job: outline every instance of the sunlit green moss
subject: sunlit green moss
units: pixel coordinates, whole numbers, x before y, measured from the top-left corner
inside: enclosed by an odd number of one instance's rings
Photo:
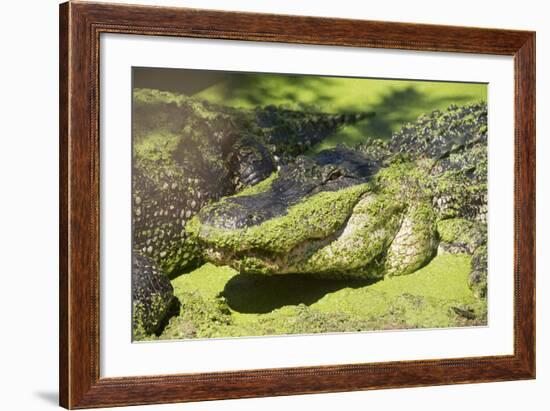
[[[352,146],[370,137],[387,138],[393,132],[398,130],[404,122],[412,121],[422,114],[438,109],[445,109],[451,104],[464,104],[481,101],[487,101],[487,84],[418,81],[308,76],[253,74],[227,74],[221,81],[195,95],[195,97],[236,107],[253,107],[271,104],[293,106],[298,109],[301,105],[313,105],[326,112],[356,111],[361,112],[375,112],[376,116],[352,126],[347,126],[314,147],[315,152],[332,147],[339,143],[345,143]]]
[[[134,301],[132,307],[132,311],[133,325],[132,329],[133,333],[133,339],[137,341],[142,341],[148,339],[148,337],[162,328],[162,323],[170,310],[177,309],[177,301],[173,300],[169,303],[167,303],[166,296],[159,293],[154,293],[149,296],[151,301],[147,308],[141,303]]]
[[[468,275],[470,267],[470,257],[463,255],[447,255],[435,257],[427,266],[410,275],[384,279],[375,283],[355,280],[312,280],[303,276],[290,277],[286,276],[267,277],[258,275],[242,275],[227,267],[218,267],[208,264],[188,274],[183,275],[172,281],[176,295],[182,302],[181,315],[170,322],[161,338],[200,338],[330,332],[348,332],[392,329],[454,327],[486,324],[486,300],[476,298],[468,286]],[[458,314],[453,308],[473,311],[475,320],[467,319]]]
[[[476,294],[483,295],[479,288],[486,287],[486,277],[473,284],[469,277],[470,257],[443,254],[409,276],[390,278],[375,283],[344,280],[314,280],[291,276],[285,279],[238,274],[230,268],[206,265],[173,281],[176,294],[182,302],[181,312],[168,326],[162,338],[183,338],[355,331],[383,329],[477,325],[486,324],[486,301],[475,297],[468,287],[469,280]],[[428,181],[426,171],[430,165],[412,164],[404,160],[395,162],[378,174],[375,184],[342,197],[340,192],[299,204],[284,217],[273,219],[257,227],[229,232],[207,227],[210,240],[213,231],[218,246],[231,248],[235,252],[260,249],[283,256],[296,244],[307,239],[322,240],[335,233],[345,222],[351,210],[365,193],[373,190],[377,197],[366,214],[376,215],[378,220],[364,225],[370,234],[368,247],[351,247],[352,252],[362,252],[363,261],[376,263],[376,256],[383,253],[391,236],[381,233],[396,231],[402,218],[418,224],[415,241],[432,244],[436,220],[425,199],[435,192],[450,193],[460,198],[454,206],[460,209],[470,202],[463,188],[486,192],[486,185],[469,186],[449,171],[435,181]],[[227,80],[199,94],[198,98],[235,106],[252,107],[268,104],[314,104],[325,112],[360,111],[375,111],[377,116],[346,127],[322,141],[311,152],[332,146],[337,142],[352,145],[373,137],[386,138],[404,123],[436,108],[446,108],[449,104],[486,100],[486,85],[375,80],[253,75],[246,81]],[[135,110],[147,106],[147,116],[137,116],[141,122],[135,141],[135,155],[146,161],[168,161],[182,136],[200,142],[211,132],[198,133],[200,124],[225,115],[211,112],[206,105],[189,98],[151,90],[140,90],[134,96]],[[443,241],[455,242],[470,241],[467,225],[447,220],[438,227]],[[274,272],[276,268],[253,256],[246,256],[239,259],[241,272]],[[315,254],[315,266],[328,266],[333,260],[323,260],[327,256],[347,259],[349,250],[344,245],[330,254]],[[268,189],[273,177],[245,190],[239,195],[252,195]],[[182,124],[180,110],[187,105],[198,120],[193,124]],[[186,224],[190,238],[197,239],[202,229],[196,219]],[[201,155],[207,164],[217,167],[220,159],[201,146]],[[474,310],[475,320],[466,319],[457,314],[462,310]],[[165,257],[166,270],[181,272],[172,266],[178,261]],[[461,124],[475,123],[475,117],[460,119]],[[420,263],[409,266],[409,273],[425,263],[419,258]],[[189,251],[183,247],[179,251],[187,255]]]
[[[438,222],[437,227],[441,240],[441,241],[449,243],[458,243],[468,245],[473,247],[482,242],[486,234],[485,226],[486,225],[459,218],[454,218],[443,220]]]
[[[273,172],[269,177],[254,185],[247,187],[243,190],[233,196],[233,197],[248,196],[253,195],[269,190],[273,181],[278,177],[278,172]]]
[[[328,245],[317,250],[308,258],[296,266],[298,272],[312,272],[321,275],[326,274],[332,277],[339,277],[343,276],[365,278],[379,278],[384,275],[383,266],[376,260],[378,256],[383,255],[398,230],[403,209],[403,203],[389,200],[385,195],[371,196],[367,195],[356,204],[342,234]]]
[[[196,216],[188,225],[189,232],[198,237],[200,242],[202,235],[207,236],[209,244],[236,251],[241,251],[251,249],[259,249],[278,254],[289,252],[292,248],[308,239],[325,238],[342,226],[347,219],[360,196],[369,190],[370,184],[363,184],[333,192],[321,192],[289,208],[288,213],[284,216],[271,219],[259,225],[238,229],[224,229],[200,224]]]

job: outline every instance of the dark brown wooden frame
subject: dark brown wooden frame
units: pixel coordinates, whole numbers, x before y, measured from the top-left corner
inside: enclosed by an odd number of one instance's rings
[[[211,11],[190,9],[71,2],[60,5],[60,405],[69,408],[82,408],[314,393],[527,379],[535,378],[535,32],[305,17]],[[514,269],[515,277],[514,320],[514,354],[504,356],[344,365],[170,375],[149,377],[99,378],[99,106],[99,50],[101,33],[112,33],[261,41],[433,51],[493,54],[513,56],[515,64],[515,208]]]

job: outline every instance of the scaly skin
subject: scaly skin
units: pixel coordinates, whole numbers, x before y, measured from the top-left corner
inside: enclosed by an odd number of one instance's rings
[[[373,141],[353,151],[342,147],[323,152],[313,159],[298,157],[294,163],[283,167],[262,191],[247,195],[230,196],[203,208],[187,227],[188,235],[196,237],[208,260],[217,264],[229,265],[243,273],[272,274],[302,273],[317,276],[374,278],[411,273],[427,263],[439,252],[465,252],[476,255],[471,282],[473,289],[481,285],[478,294],[482,296],[486,272],[483,255],[486,238],[484,223],[486,216],[486,105],[481,104],[462,107],[452,107],[446,112],[436,112],[420,118],[415,124],[407,125],[388,142]]]
[[[135,252],[153,259],[164,273],[173,277],[200,264],[200,254],[193,239],[185,231],[186,222],[207,204],[224,196],[233,194],[268,177],[279,167],[346,124],[354,122],[366,116],[362,114],[338,115],[310,112],[299,112],[272,106],[254,110],[239,110],[213,105],[170,93],[144,89],[134,91],[134,145],[133,184],[133,243]]]
[[[289,161],[343,126],[368,116],[368,114],[328,114],[311,111],[295,111],[280,107],[270,106],[253,110],[238,110],[197,101],[181,95],[140,88],[133,93],[133,164],[132,189],[134,329],[144,334],[157,333],[173,305],[172,290],[168,279],[197,266],[202,262],[202,253],[194,236],[185,229],[187,222],[204,206],[225,196],[236,193],[263,180]]]
[[[134,258],[144,256],[159,269],[134,269],[144,285],[136,299],[146,302],[133,311],[139,315],[133,319],[144,329],[143,317],[151,324],[144,332],[149,333],[164,320],[168,300],[154,298],[154,288],[146,284],[158,284],[159,276],[176,275],[199,264],[204,257],[218,264],[228,264],[244,272],[266,274],[307,273],[324,276],[377,278],[410,273],[428,262],[438,252],[467,252],[473,254],[470,285],[480,297],[486,294],[486,236],[483,225],[486,217],[486,105],[452,107],[446,112],[434,112],[405,127],[388,142],[377,140],[351,150],[343,147],[322,152],[314,160],[298,155],[345,123],[358,120],[361,116],[338,116],[269,107],[252,111],[234,110],[197,102],[180,96],[140,89],[134,96],[135,135],[133,181]]]
[[[154,263],[149,258],[134,254],[132,264],[132,299],[133,335],[135,339],[142,339],[143,335],[155,334],[159,334],[170,317],[178,312],[179,308],[179,302],[173,293],[173,288],[167,277],[160,272]]]

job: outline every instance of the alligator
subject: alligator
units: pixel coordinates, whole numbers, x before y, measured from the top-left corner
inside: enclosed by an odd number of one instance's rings
[[[475,293],[482,298],[486,293],[487,138],[487,106],[482,103],[460,107],[452,106],[445,112],[437,111],[419,118],[416,123],[406,125],[387,141],[372,139],[353,149],[341,146],[323,151],[312,157],[300,155],[292,163],[285,165],[263,182],[206,206],[187,224],[187,232],[196,239],[206,260],[218,265],[228,265],[242,273],[267,275],[306,274],[316,277],[377,279],[411,273],[425,265],[438,253],[468,253],[473,255],[469,283]]]
[[[174,290],[167,276],[161,272],[155,262],[149,258],[134,252],[132,255],[132,296],[133,340],[140,340],[148,335],[155,334],[159,335],[162,331],[171,317],[178,314],[180,306],[180,302],[174,295]]]
[[[134,145],[132,189],[133,203],[133,242],[135,251],[152,259],[168,276],[174,276],[199,264],[194,242],[189,239],[184,229],[186,222],[205,205],[257,183],[343,126],[370,117],[371,113],[329,114],[310,110],[298,111],[282,107],[270,106],[248,110],[225,107],[166,92],[147,89],[136,89],[133,96],[133,135]]]
[[[190,234],[185,225],[199,210],[223,197],[237,193],[258,183],[342,127],[370,117],[373,113],[324,113],[305,107],[298,109],[272,105],[248,110],[231,108],[172,93],[149,89],[135,89],[133,93],[133,139],[132,206],[134,327],[144,330],[145,334],[157,333],[173,302],[168,298],[170,287],[169,279],[199,266],[203,261],[196,237]],[[157,306],[152,308],[153,300]]]
[[[438,253],[472,253],[470,286],[480,298],[486,295],[487,131],[487,107],[482,103],[433,112],[404,127],[388,140],[373,139],[353,148],[341,146],[321,152],[314,156],[306,154],[310,148],[342,127],[369,117],[372,113],[328,114],[309,109],[296,110],[272,106],[248,110],[229,108],[169,93],[143,89],[134,91],[133,224],[133,268],[134,326],[145,334],[159,333],[176,306],[169,279],[194,268],[206,261],[230,266],[243,273],[270,275],[301,273],[314,277],[375,278],[411,273],[426,264]]]

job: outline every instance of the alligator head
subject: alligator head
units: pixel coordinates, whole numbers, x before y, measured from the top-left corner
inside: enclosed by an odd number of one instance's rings
[[[187,225],[188,234],[196,238],[207,260],[220,265],[229,265],[242,273],[271,274],[301,273],[317,276],[374,278],[413,272],[431,260],[439,248],[441,252],[456,250],[474,252],[485,240],[484,234],[473,234],[465,245],[446,235],[443,243],[438,228],[450,220],[466,221],[465,227],[473,233],[480,233],[485,211],[486,151],[486,110],[484,105],[460,108],[453,108],[447,113],[436,113],[419,121],[418,125],[406,127],[388,142],[373,140],[367,145],[353,150],[342,147],[324,151],[312,158],[300,156],[261,183],[205,207]],[[463,120],[469,116],[475,118],[475,122]]]
[[[170,93],[137,88],[134,92],[134,132],[133,191],[133,245],[136,252],[151,259],[168,275],[175,276],[200,264],[195,242],[184,230],[187,221],[206,205],[258,183],[289,162],[342,127],[370,116],[373,113],[332,114],[308,110],[296,111],[274,106],[259,107],[253,110],[237,109],[221,106]]]
[[[403,218],[404,206],[398,202],[384,202],[387,198],[376,193],[378,185],[373,179],[380,167],[380,163],[348,149],[338,148],[322,152],[314,158],[299,157],[295,163],[284,167],[275,175],[260,186],[224,199],[202,209],[189,225],[189,230],[198,238],[207,259],[217,264],[229,265],[244,273],[282,274],[289,273],[309,273],[313,274],[375,276],[380,274],[378,258],[383,254],[397,234]]]

